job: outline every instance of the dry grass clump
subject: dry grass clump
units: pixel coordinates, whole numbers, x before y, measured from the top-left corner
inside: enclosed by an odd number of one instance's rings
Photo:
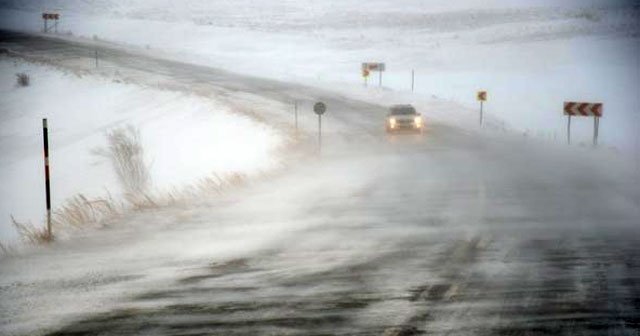
[[[111,197],[105,198],[88,199],[84,195],[80,194],[71,198],[61,207],[55,211],[52,220],[52,226],[60,228],[66,225],[74,227],[81,227],[90,224],[95,224],[103,222],[104,220],[111,219],[122,213],[121,208]]]
[[[215,173],[210,176],[202,179],[192,185],[179,189],[174,189],[164,194],[155,196],[152,200],[156,206],[165,206],[185,204],[195,199],[203,196],[222,195],[229,190],[246,185],[248,178],[245,174],[233,173],[221,176]]]
[[[48,233],[46,226],[37,227],[32,225],[31,223],[21,223],[16,220],[12,215],[11,220],[18,233],[23,240],[30,243],[37,244],[47,243],[53,241],[54,237]],[[4,246],[2,250],[5,250]]]
[[[112,219],[123,213],[123,206],[115,202],[111,197],[90,199],[81,194],[79,194],[66,201],[62,206],[53,212],[51,222],[53,234],[50,237],[45,224],[37,227],[29,223],[21,223],[11,216],[12,223],[22,240],[28,243],[35,244],[39,244],[52,242],[59,231],[68,228],[81,228],[91,224],[99,224]],[[2,246],[3,253],[7,253],[7,247]]]
[[[28,74],[24,73],[18,73],[17,72],[16,77],[17,86],[22,87],[26,87],[30,85],[30,78]]]

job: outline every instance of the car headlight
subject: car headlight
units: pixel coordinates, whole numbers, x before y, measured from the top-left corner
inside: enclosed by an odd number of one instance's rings
[[[389,124],[391,128],[394,128],[396,124],[396,119],[394,118],[390,118],[389,120]]]
[[[419,116],[418,116],[414,118],[414,122],[416,126],[420,127],[422,124],[422,118]]]

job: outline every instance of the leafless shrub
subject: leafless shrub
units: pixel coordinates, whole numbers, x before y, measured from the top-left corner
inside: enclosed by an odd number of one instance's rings
[[[36,227],[29,223],[21,223],[16,220],[12,215],[11,220],[18,233],[23,240],[34,244],[38,244],[47,243],[53,241],[53,235],[49,235],[46,226]]]
[[[30,78],[28,74],[24,73],[17,73],[16,76],[17,85],[20,87],[26,87],[30,85]]]
[[[133,204],[143,204],[148,202],[151,198],[147,195],[150,184],[150,177],[147,165],[144,160],[144,154],[139,131],[132,126],[128,126],[121,128],[115,129],[107,133],[108,148],[95,151],[96,154],[109,158],[115,172],[128,200]]]

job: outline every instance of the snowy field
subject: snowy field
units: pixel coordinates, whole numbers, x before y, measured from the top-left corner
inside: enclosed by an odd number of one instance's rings
[[[19,221],[41,226],[45,213],[44,178],[41,119],[46,116],[49,120],[53,208],[59,207],[70,197],[80,193],[90,198],[110,195],[119,200],[121,189],[109,159],[95,153],[107,146],[107,131],[131,125],[139,129],[146,160],[149,165],[153,191],[160,193],[185,187],[213,174],[222,175],[236,173],[251,175],[270,170],[278,164],[272,153],[283,142],[280,133],[247,117],[235,114],[231,108],[216,100],[122,83],[98,77],[80,76],[50,67],[23,62],[16,59],[4,57],[0,61],[0,153],[0,200],[0,236],[3,242],[15,241],[16,235],[10,221],[11,214]],[[32,84],[27,87],[17,87],[16,73],[28,73]]]
[[[35,32],[41,30],[40,12],[47,10],[63,14],[58,31],[66,36],[117,42],[140,47],[160,56],[209,65],[242,73],[320,86],[385,104],[410,101],[423,108],[424,114],[455,124],[475,122],[476,115],[470,114],[465,121],[430,108],[429,101],[435,98],[454,101],[470,109],[476,110],[475,92],[483,88],[490,93],[485,108],[489,116],[518,132],[559,142],[564,141],[566,120],[561,111],[563,100],[603,102],[605,116],[601,123],[600,139],[603,146],[637,152],[640,122],[638,88],[640,84],[640,10],[637,2],[593,0],[573,1],[415,1],[359,1],[170,1],[20,1],[3,1],[0,27]],[[359,69],[362,61],[384,61],[387,65],[382,89],[377,88],[377,75],[371,76],[369,89],[363,89]],[[574,135],[576,143],[590,143],[592,120],[582,119],[574,121]],[[410,92],[411,70],[416,72],[415,93]]]

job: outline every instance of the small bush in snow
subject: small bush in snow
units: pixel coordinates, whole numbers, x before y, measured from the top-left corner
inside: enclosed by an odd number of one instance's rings
[[[17,85],[20,87],[26,87],[30,85],[30,76],[25,73],[17,73],[16,75]]]
[[[106,150],[97,151],[97,154],[106,157],[110,159],[115,172],[124,191],[133,203],[138,203],[133,200],[145,198],[150,185],[150,177],[147,165],[144,160],[144,153],[140,137],[139,131],[132,126],[112,130],[106,135],[109,145]]]

